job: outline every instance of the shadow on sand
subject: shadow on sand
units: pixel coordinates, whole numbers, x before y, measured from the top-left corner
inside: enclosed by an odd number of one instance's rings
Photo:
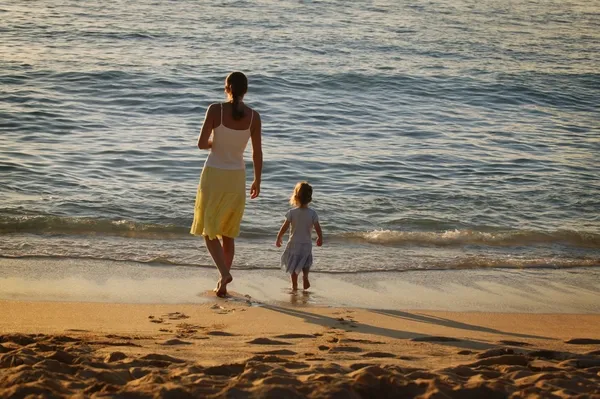
[[[338,329],[353,332],[369,334],[396,339],[411,340],[416,339],[430,342],[446,346],[450,346],[463,349],[468,349],[485,350],[497,347],[497,345],[485,342],[466,339],[459,339],[453,340],[446,337],[433,336],[412,332],[380,327],[357,322],[345,323],[335,318],[286,307],[265,304],[261,307],[277,312],[302,319],[306,322],[325,327]],[[498,331],[499,335],[504,333]],[[476,330],[472,327],[471,330]]]

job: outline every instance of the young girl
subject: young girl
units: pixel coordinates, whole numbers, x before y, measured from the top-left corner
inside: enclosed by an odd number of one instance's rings
[[[312,253],[312,241],[311,234],[313,225],[318,237],[316,242],[317,246],[321,246],[323,240],[321,227],[320,227],[317,214],[313,209],[307,207],[312,200],[312,188],[307,182],[301,182],[296,184],[294,191],[290,199],[290,204],[295,207],[286,213],[286,220],[283,224],[277,237],[276,246],[281,247],[283,236],[291,223],[291,230],[290,237],[285,250],[281,258],[281,267],[285,268],[286,272],[291,274],[292,289],[297,291],[298,285],[298,276],[301,270],[303,274],[303,287],[306,291],[310,286],[308,275],[313,262]]]

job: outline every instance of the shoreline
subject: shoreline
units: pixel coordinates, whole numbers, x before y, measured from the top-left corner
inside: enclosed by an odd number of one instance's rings
[[[421,268],[369,270],[311,270],[312,274],[335,275],[352,275],[377,273],[386,274],[421,272],[439,272],[473,270],[529,270],[533,271],[556,270],[600,270],[600,264],[586,265],[577,264],[579,265],[567,266],[544,265],[519,267],[520,266],[502,266],[466,267],[451,268],[453,267],[443,268],[434,267],[428,268]],[[119,259],[105,259],[93,257],[75,256],[34,255],[12,256],[7,256],[0,253],[0,264],[4,259],[8,262],[14,261],[18,262],[25,261],[47,261],[51,262],[60,261],[64,261],[73,262],[77,261],[86,262],[105,262],[119,264],[134,264],[142,266],[158,267],[189,268],[195,270],[214,270],[215,266],[211,264],[192,264],[163,262],[159,260],[153,261],[142,261]],[[244,272],[272,272],[279,271],[279,268],[269,267],[246,267],[242,268],[234,268],[234,270]]]
[[[246,295],[255,303],[265,305],[326,306],[360,308],[483,312],[600,314],[600,268],[574,268],[570,269],[477,269],[394,272],[371,272],[363,274],[311,273],[311,289],[306,292],[290,292],[288,276],[279,270],[233,270],[235,280],[229,290],[242,297]],[[153,265],[126,262],[74,259],[16,259],[0,258],[0,269],[4,271],[0,279],[0,300],[124,303],[203,304],[213,300],[212,289],[217,278],[216,269]]]

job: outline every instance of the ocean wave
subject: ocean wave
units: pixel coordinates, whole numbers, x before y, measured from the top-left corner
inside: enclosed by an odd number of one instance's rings
[[[388,230],[377,230],[365,232],[356,232],[346,233],[341,235],[347,239],[375,244],[400,246],[405,245],[459,246],[475,245],[494,246],[521,246],[558,244],[586,248],[600,248],[600,234],[567,230],[548,232],[515,230],[490,232],[469,230],[469,229],[460,230],[456,229],[438,232],[423,232]]]
[[[506,247],[521,247],[541,245],[565,245],[577,248],[588,249],[600,248],[600,234],[584,231],[563,230],[553,231],[511,230],[480,231],[466,228],[449,230],[434,230],[435,224],[428,220],[427,225],[432,231],[414,231],[382,230],[330,233],[327,238],[336,241],[345,241],[390,246],[431,246],[454,247],[477,246]],[[166,224],[137,222],[128,220],[115,220],[80,217],[69,217],[49,215],[0,215],[0,234],[22,234],[87,236],[91,235],[149,239],[179,239],[189,237],[189,227],[175,223]],[[243,238],[270,238],[274,231],[248,227],[242,233]]]
[[[108,235],[132,238],[149,238],[166,239],[189,234],[189,227],[184,227],[171,224],[160,224],[142,223],[125,220],[114,220],[79,217],[67,217],[47,215],[19,215],[17,216],[0,216],[0,234],[22,233],[41,234],[97,235]]]

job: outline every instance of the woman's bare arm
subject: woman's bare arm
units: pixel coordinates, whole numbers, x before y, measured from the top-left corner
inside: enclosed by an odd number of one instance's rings
[[[217,104],[211,104],[207,110],[202,128],[198,140],[197,145],[199,149],[204,150],[210,149],[212,146],[212,141],[210,137],[214,127],[215,117],[215,112],[221,112]]]
[[[250,193],[252,200],[260,195],[260,189],[263,163],[262,142],[262,123],[260,117],[260,115],[257,111],[251,127],[251,137],[253,154],[252,154],[254,170],[254,181],[251,188]]]

